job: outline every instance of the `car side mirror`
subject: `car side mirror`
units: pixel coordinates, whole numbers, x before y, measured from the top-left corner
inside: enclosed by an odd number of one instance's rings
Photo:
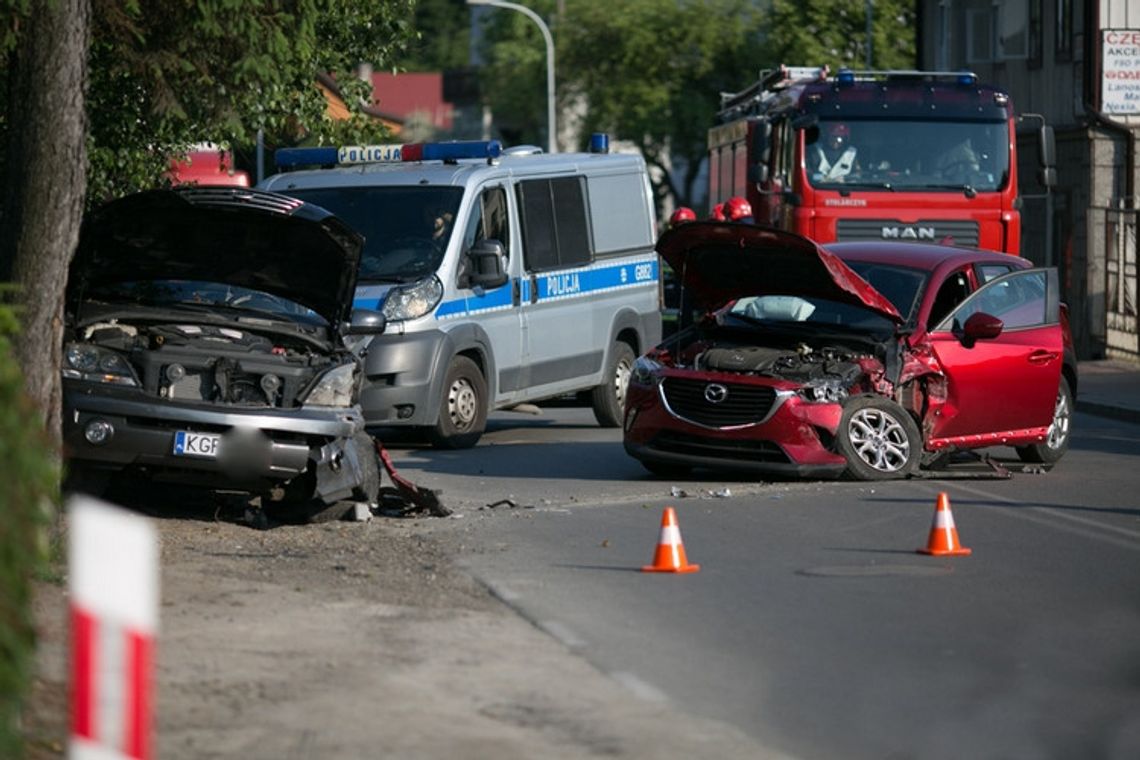
[[[965,347],[970,348],[979,340],[985,340],[997,338],[1002,332],[1004,325],[1002,321],[996,317],[983,312],[978,312],[971,315],[959,329],[955,321],[955,334]]]
[[[508,276],[504,269],[505,250],[503,245],[499,240],[485,239],[477,242],[466,252],[470,262],[470,270],[467,280],[470,287],[496,288],[508,282]]]
[[[386,328],[386,318],[382,312],[369,309],[352,309],[351,318],[344,331],[346,335],[380,335]]]

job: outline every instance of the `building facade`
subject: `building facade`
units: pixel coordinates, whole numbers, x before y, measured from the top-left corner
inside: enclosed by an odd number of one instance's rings
[[[1080,358],[1122,358],[1140,362],[1140,330],[1137,323],[1137,243],[1138,187],[1137,142],[1140,137],[1140,0],[919,0],[918,63],[924,69],[951,71],[968,70],[1009,92],[1019,115],[1019,171],[1024,199],[1022,254],[1037,264],[1058,266]],[[1050,190],[1038,180],[1037,133],[1045,123],[1055,130],[1057,182]]]

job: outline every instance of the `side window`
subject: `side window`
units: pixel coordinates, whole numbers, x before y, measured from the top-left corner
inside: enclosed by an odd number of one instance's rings
[[[1036,269],[1020,271],[1000,277],[988,283],[977,291],[944,320],[939,329],[948,330],[962,326],[971,315],[981,312],[989,314],[1002,320],[1005,330],[1031,327],[1054,323],[1059,319],[1059,304],[1055,270]]]
[[[964,270],[960,270],[949,275],[939,289],[932,305],[928,325],[939,325],[948,314],[968,297],[970,293],[969,281]]]
[[[978,266],[979,281],[984,284],[989,282],[1012,271],[1012,267],[1005,265],[984,264]]]
[[[519,183],[517,188],[521,217],[525,264],[528,270],[541,271],[587,264],[593,257],[586,211],[585,183],[583,178],[578,176],[524,181]]]
[[[464,235],[464,250],[468,249],[476,242],[487,239],[500,241],[509,256],[509,229],[506,196],[505,190],[499,186],[483,190],[478,204],[473,210]]]

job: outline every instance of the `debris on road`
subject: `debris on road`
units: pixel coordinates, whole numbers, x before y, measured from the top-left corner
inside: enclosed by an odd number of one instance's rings
[[[442,504],[439,498],[439,492],[420,488],[400,475],[395,468],[387,451],[379,440],[374,440],[377,450],[384,467],[396,487],[382,487],[380,490],[379,513],[391,516],[403,516],[422,511],[426,512],[433,516],[444,517],[451,515],[451,511]]]

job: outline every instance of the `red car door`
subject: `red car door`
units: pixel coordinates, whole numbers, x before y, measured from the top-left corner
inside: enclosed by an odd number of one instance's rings
[[[1059,301],[1056,270],[1050,269],[1021,270],[990,281],[964,301],[930,333],[929,340],[947,378],[947,401],[933,429],[931,438],[956,438],[961,436],[1007,434],[1014,438],[1019,431],[1047,427],[1052,421],[1063,360],[1063,341],[1059,318]],[[1001,320],[1001,330],[998,336],[971,340],[963,333],[968,318],[981,312]]]

